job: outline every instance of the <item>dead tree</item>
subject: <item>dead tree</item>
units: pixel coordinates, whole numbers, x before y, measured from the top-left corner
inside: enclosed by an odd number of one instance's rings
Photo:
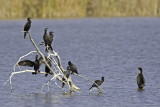
[[[21,70],[20,66],[18,64],[19,61],[23,58],[33,53],[38,53],[43,59],[44,64],[49,68],[51,72],[52,78],[49,79],[48,82],[43,85],[42,84],[41,92],[42,94],[44,86],[47,85],[48,85],[48,89],[49,91],[49,87],[50,81],[58,79],[56,80],[58,80],[66,84],[70,90],[69,94],[70,93],[75,92],[73,91],[79,92],[82,90],[74,84],[72,80],[70,74],[68,78],[67,78],[65,74],[67,72],[63,69],[59,55],[53,50],[50,52],[50,51],[46,54],[48,54],[47,58],[50,59],[52,65],[54,69],[51,68],[48,64],[45,57],[41,51],[39,49],[32,38],[30,32],[25,32],[29,34],[30,41],[31,41],[36,50],[37,51],[32,51],[28,53],[25,55],[21,56],[17,62],[14,66],[13,68],[13,72],[11,74],[9,78],[4,84],[5,85],[9,80],[10,84],[11,93],[13,89],[12,84],[12,79],[13,75],[27,72],[36,72],[33,70]],[[93,81],[88,79],[87,78],[80,75],[75,75],[77,76],[87,80],[87,81],[91,81],[91,82],[96,84],[100,90],[104,92],[105,94],[106,92]],[[62,89],[56,82],[57,81],[54,81],[57,86]],[[16,69],[17,65],[20,71],[16,71]],[[44,72],[40,72],[40,74],[47,74]],[[63,78],[67,81],[63,81],[62,79]],[[24,32],[23,30],[22,32]],[[56,60],[57,58],[57,62]]]

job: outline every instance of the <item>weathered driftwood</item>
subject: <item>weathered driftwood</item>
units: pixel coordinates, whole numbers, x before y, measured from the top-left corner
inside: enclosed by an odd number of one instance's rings
[[[36,53],[34,52],[40,53],[38,54],[42,57],[45,64],[50,70],[52,72],[53,78],[57,79],[62,82],[63,82],[67,85],[68,85],[71,92],[78,91],[76,92],[80,92],[80,88],[73,84],[71,77],[69,78],[67,82],[62,81],[62,77],[67,78],[63,76],[65,75],[63,74],[65,71],[62,66],[61,63],[60,57],[58,55],[53,49],[53,52],[52,59],[54,59],[54,61],[53,61],[55,65],[54,66],[54,67],[58,68],[59,72],[60,73],[55,73],[53,70],[48,64],[46,60],[44,55],[43,54],[39,49],[32,38],[30,32],[26,32],[29,34],[29,37],[34,47],[35,47],[36,51],[32,51],[25,55],[19,58],[19,59],[15,65],[14,66],[13,72],[14,70],[14,72],[11,73],[10,78],[3,84],[5,85],[9,80],[10,82],[10,87],[12,92],[13,87],[12,89],[12,82],[11,80],[13,75],[26,72],[36,72],[33,70],[27,70],[21,71],[21,68],[20,71],[16,72],[15,70],[16,66],[15,68],[16,65],[20,68],[17,64],[22,58],[32,53]],[[53,57],[54,55],[57,59],[58,63],[58,65],[55,64],[57,64],[55,60]],[[46,72],[39,72],[43,74]],[[44,88],[41,88],[41,92],[42,90]],[[49,56],[47,57],[50,57],[50,53]],[[49,79],[52,80],[54,79]],[[70,81],[70,85],[69,83]],[[57,83],[56,85],[58,85]]]
[[[14,66],[13,71],[10,76],[8,80],[3,84],[5,85],[9,80],[10,82],[10,86],[11,92],[13,88],[12,87],[12,79],[13,75],[21,73],[30,72],[36,72],[33,70],[25,70],[21,71],[21,69],[19,65],[18,64],[19,61],[23,58],[31,54],[32,53],[40,53],[38,54],[42,57],[45,64],[50,70],[53,73],[50,75],[54,76],[49,80],[48,81],[48,82],[42,85],[41,90],[41,94],[43,91],[44,86],[48,85],[48,89],[49,91],[49,87],[50,81],[58,79],[60,81],[64,83],[69,87],[70,91],[70,92],[74,92],[75,91],[80,92],[80,88],[76,86],[73,82],[70,75],[68,78],[65,76],[65,72],[67,72],[63,69],[59,55],[53,50],[50,52],[49,50],[47,58],[50,59],[51,63],[54,68],[54,70],[49,66],[44,55],[43,54],[39,49],[33,40],[31,36],[30,32],[26,32],[29,34],[29,37],[32,43],[36,50],[37,51],[32,51],[23,56],[22,55]],[[106,92],[104,90],[93,81],[88,79],[87,78],[80,75],[76,75],[75,73],[75,75],[84,79],[91,82],[96,84],[98,86],[99,90],[100,92],[100,90],[104,92],[105,94]],[[56,82],[55,80],[54,82],[58,88],[59,87],[63,92],[68,93],[64,91]],[[17,65],[20,71],[16,71],[16,67]],[[65,78],[66,81],[62,81],[62,77]],[[44,72],[40,72],[40,74],[47,74]],[[56,57],[57,61],[55,59]],[[23,30],[22,32],[24,32]]]

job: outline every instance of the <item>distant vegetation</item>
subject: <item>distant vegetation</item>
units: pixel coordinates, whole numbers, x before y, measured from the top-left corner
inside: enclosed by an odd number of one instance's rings
[[[1,16],[0,14],[0,19],[17,19],[29,17],[29,16],[35,18],[70,18],[89,17],[108,17],[127,16],[160,16],[160,0],[0,0],[0,10]]]

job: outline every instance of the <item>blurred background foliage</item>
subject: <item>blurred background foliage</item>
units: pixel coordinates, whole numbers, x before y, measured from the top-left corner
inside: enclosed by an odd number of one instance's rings
[[[135,16],[160,16],[160,0],[0,0],[0,10],[1,16],[0,14],[0,19],[19,19],[29,17],[29,16],[33,18],[72,18],[91,17],[116,17]]]

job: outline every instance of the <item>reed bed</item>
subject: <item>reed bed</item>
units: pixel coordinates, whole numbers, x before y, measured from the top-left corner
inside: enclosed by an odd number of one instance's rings
[[[160,0],[0,0],[0,10],[1,16],[0,14],[0,19],[19,19],[29,17],[29,16],[35,18],[71,18],[90,17],[116,17],[135,16],[160,16]]]

